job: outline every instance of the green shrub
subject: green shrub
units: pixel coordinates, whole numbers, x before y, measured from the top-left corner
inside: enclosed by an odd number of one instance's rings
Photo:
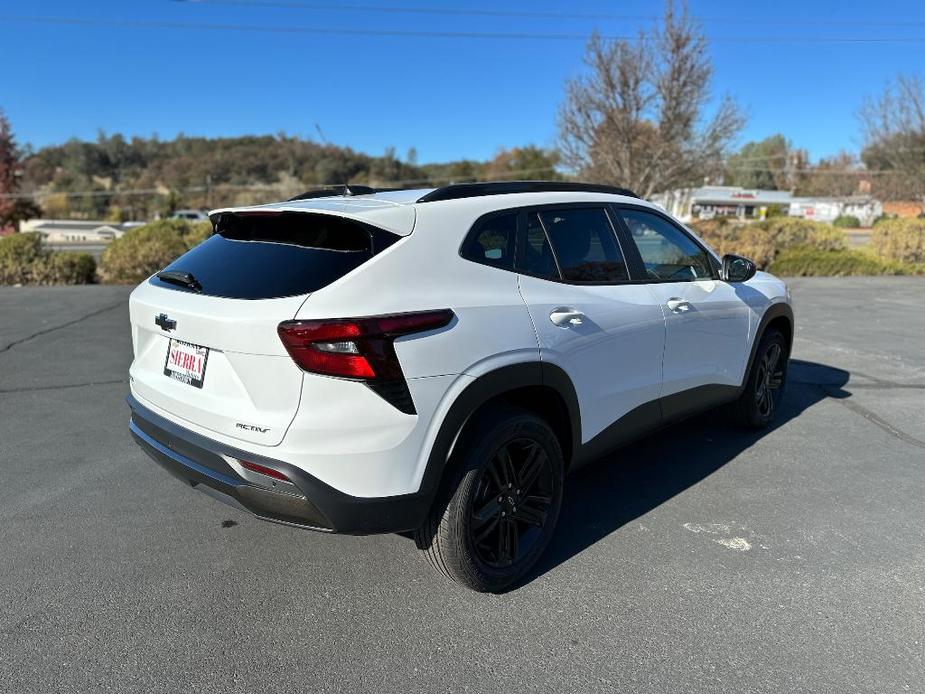
[[[183,235],[188,248],[192,248],[201,243],[211,236],[212,232],[212,223],[205,221],[200,222],[193,222],[189,223],[189,230]]]
[[[96,262],[90,254],[69,252],[52,252],[45,257],[44,261],[37,266],[35,282],[39,284],[65,284],[69,285],[93,283],[95,277],[96,269]]]
[[[100,269],[101,280],[108,282],[122,282],[133,283],[141,281],[163,268],[182,254],[208,237],[211,232],[211,225],[207,222],[192,223],[184,220],[159,220],[129,231],[123,236],[111,242],[102,255]]]
[[[766,213],[766,219],[778,218],[788,216],[789,212],[789,205],[768,205]]]
[[[93,282],[97,265],[91,255],[83,253],[54,252],[44,249],[40,235],[33,233],[16,234],[0,239],[0,284],[84,284]]]
[[[885,259],[908,263],[918,263],[925,262],[925,220],[908,218],[885,220],[874,227],[871,237],[871,244],[878,254]]]
[[[833,226],[837,228],[852,229],[859,228],[863,225],[858,217],[851,215],[839,215],[832,223]]]
[[[925,274],[925,265],[906,264],[885,260],[868,251],[858,250],[822,250],[806,247],[783,250],[775,259],[768,270],[780,276],[836,276]]]
[[[36,233],[23,233],[0,238],[0,284],[27,284],[33,282],[32,278],[36,263],[41,262],[45,252],[43,248],[40,235]]]
[[[732,253],[748,257],[761,268],[768,268],[779,253],[789,248],[809,247],[824,251],[836,251],[847,249],[847,238],[844,232],[822,223],[791,217],[781,217],[753,223],[715,224],[715,220],[693,223],[692,228],[721,255]]]
[[[754,225],[766,230],[774,240],[775,246],[778,252],[790,248],[809,246],[823,250],[836,250],[847,247],[847,238],[844,233],[826,224],[796,217],[783,217],[764,221]]]

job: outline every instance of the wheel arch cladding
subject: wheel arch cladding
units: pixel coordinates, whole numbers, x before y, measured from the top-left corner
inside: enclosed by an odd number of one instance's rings
[[[748,361],[740,391],[744,389],[751,371],[760,341],[769,329],[777,329],[783,334],[786,346],[787,355],[788,359],[792,350],[792,344],[795,332],[793,311],[790,305],[786,303],[780,302],[771,305],[765,312],[760,322],[751,347]]]
[[[457,397],[442,422],[428,459],[424,485],[434,496],[435,502],[445,491],[455,472],[450,460],[469,423],[477,413],[495,404],[502,403],[515,406],[538,415],[547,421],[559,439],[567,466],[580,445],[581,427],[577,394],[568,375],[559,367],[541,362],[529,362],[502,367],[477,378]]]

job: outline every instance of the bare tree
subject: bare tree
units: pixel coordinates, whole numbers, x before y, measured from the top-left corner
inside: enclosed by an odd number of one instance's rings
[[[588,178],[630,187],[646,198],[655,192],[698,182],[704,175],[718,171],[729,147],[745,123],[742,113],[731,99],[723,97],[711,118],[705,118],[713,69],[707,53],[707,42],[698,22],[691,17],[683,4],[679,13],[669,0],[662,23],[649,33],[641,32],[637,41],[603,39],[595,33],[589,41],[584,59],[589,73],[566,82],[566,98],[559,115],[560,147],[564,161]]]
[[[878,193],[885,197],[898,198],[925,197],[925,87],[921,78],[900,75],[894,84],[890,84],[878,98],[866,100],[859,114],[865,137],[865,146],[862,152],[862,159],[868,168],[883,173],[877,180]]]

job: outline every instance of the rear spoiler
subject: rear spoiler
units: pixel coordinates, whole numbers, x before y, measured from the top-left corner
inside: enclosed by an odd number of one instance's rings
[[[214,226],[223,214],[266,216],[272,216],[287,212],[331,215],[378,227],[400,236],[406,236],[411,234],[415,226],[416,214],[414,207],[370,199],[345,197],[337,198],[327,197],[256,206],[223,208],[211,211],[209,217]]]

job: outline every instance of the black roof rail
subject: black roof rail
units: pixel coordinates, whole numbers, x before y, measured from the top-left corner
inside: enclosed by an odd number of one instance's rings
[[[359,185],[343,184],[307,191],[299,195],[288,199],[286,202],[325,197],[350,196],[372,194],[382,191],[372,187]]]
[[[495,182],[470,183],[454,184],[438,188],[419,198],[417,202],[429,202],[492,195],[533,192],[589,192],[615,194],[638,198],[639,196],[627,189],[608,185],[568,181],[499,181]]]

